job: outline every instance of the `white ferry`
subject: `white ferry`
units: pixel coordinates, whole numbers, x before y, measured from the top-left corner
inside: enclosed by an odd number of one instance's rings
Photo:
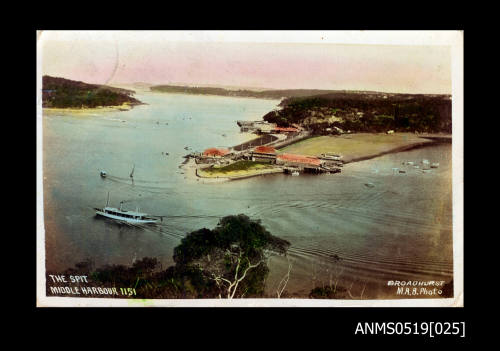
[[[106,205],[104,208],[94,208],[96,215],[98,215],[112,219],[129,223],[136,224],[142,224],[157,223],[159,218],[153,218],[156,216],[151,216],[147,214],[136,211],[130,211],[122,209],[123,202],[120,202],[120,207],[119,209],[111,207],[108,207],[109,199],[109,192]]]

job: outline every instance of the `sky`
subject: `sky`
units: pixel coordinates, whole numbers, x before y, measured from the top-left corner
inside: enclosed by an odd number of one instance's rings
[[[208,85],[278,89],[312,89],[359,90],[401,93],[452,94],[452,66],[451,49],[445,40],[438,40],[441,33],[373,32],[368,33],[352,32],[239,32],[123,31],[119,32],[61,31],[44,31],[38,33],[38,46],[42,74],[98,84],[120,85],[139,82],[158,84]],[[427,35],[435,40],[421,40]]]

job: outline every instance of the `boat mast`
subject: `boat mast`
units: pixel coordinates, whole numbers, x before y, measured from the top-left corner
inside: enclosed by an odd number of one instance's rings
[[[133,186],[134,184],[134,180],[133,175],[135,168],[135,163],[133,166],[132,172],[131,170],[130,176],[132,183]]]
[[[130,174],[130,178],[133,178],[134,168],[135,170],[135,165],[134,163],[133,168]]]

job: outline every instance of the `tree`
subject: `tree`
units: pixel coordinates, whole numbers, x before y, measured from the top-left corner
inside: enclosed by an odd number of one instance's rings
[[[290,278],[290,274],[292,267],[292,263],[288,258],[288,268],[287,272],[280,281],[276,290],[277,297],[279,300],[283,294]]]
[[[285,255],[290,245],[288,241],[271,235],[261,224],[259,220],[251,220],[248,216],[242,214],[234,216],[228,216],[221,219],[216,227],[212,230],[204,228],[188,234],[174,250],[174,260],[177,266],[186,266],[199,270],[205,279],[216,283],[217,291],[217,296],[229,298],[249,296],[260,296],[264,293],[265,279],[269,271],[267,263],[271,255]]]

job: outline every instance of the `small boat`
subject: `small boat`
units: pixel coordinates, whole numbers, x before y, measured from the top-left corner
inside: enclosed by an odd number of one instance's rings
[[[365,183],[364,185],[371,188],[375,186],[373,183]]]
[[[100,170],[100,175],[102,178],[106,178],[107,174],[107,172],[103,170],[101,172]]]
[[[438,168],[439,167],[439,163],[432,163],[431,166],[431,168]]]
[[[399,170],[399,173],[406,173],[406,171],[404,170]]]
[[[122,206],[124,201],[120,202],[120,207],[119,209],[108,206],[109,202],[109,191],[106,206],[102,208],[94,208],[96,215],[102,216],[108,218],[120,221],[135,224],[145,224],[154,223],[158,222],[158,218],[154,218],[154,217],[147,214],[136,211],[123,210]]]
[[[432,171],[429,169],[422,169],[422,173],[429,173]]]
[[[298,171],[294,171],[290,174],[293,176],[299,176],[299,172]]]
[[[328,160],[341,161],[341,160],[343,156],[338,154],[332,153],[323,153],[319,155],[321,156],[320,157]]]

